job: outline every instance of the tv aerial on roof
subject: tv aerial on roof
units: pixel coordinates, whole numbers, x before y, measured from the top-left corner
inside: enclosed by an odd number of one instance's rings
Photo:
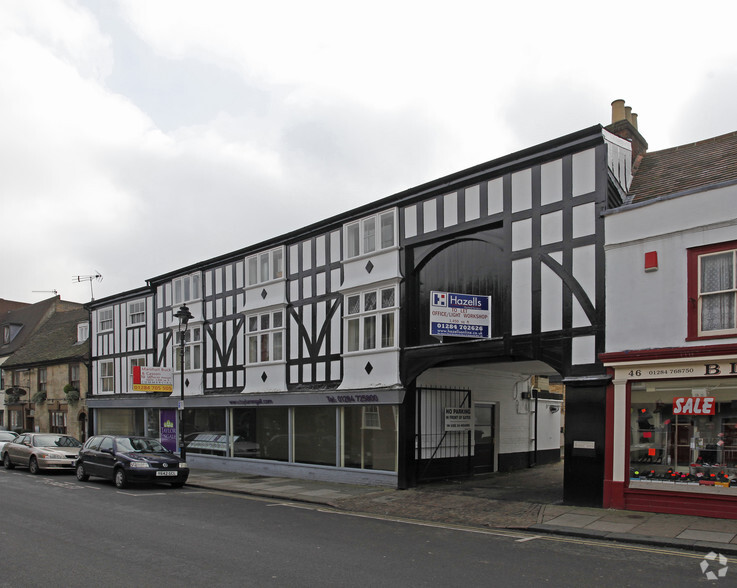
[[[99,271],[95,271],[95,273],[90,275],[82,275],[72,276],[73,283],[86,282],[90,282],[90,290],[91,300],[94,301],[93,288],[93,281],[101,282],[103,278]]]
[[[37,290],[33,290],[32,293],[51,293],[55,296],[58,295],[58,291],[55,289],[51,289],[53,290],[47,290],[41,291]]]

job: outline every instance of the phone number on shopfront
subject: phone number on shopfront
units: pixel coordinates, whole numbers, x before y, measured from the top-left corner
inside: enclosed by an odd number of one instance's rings
[[[647,372],[643,372],[643,370],[630,370],[627,374],[631,377],[640,377],[644,373],[649,376],[668,375],[674,375],[691,374],[695,372],[694,368],[674,368],[672,369],[658,369],[648,370]]]

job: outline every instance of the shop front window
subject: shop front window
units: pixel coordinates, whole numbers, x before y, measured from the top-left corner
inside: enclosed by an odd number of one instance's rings
[[[294,407],[294,461],[302,463],[336,466],[336,409],[332,407],[313,406],[311,407]]]
[[[631,390],[630,421],[630,486],[642,487],[642,483],[657,484],[657,490],[669,490],[724,493],[737,495],[737,379],[724,378],[717,381],[677,380],[634,383]]]
[[[344,408],[343,423],[343,465],[347,467],[376,470],[396,471],[397,455],[397,407],[388,405],[368,405],[366,406],[348,406]]]
[[[257,408],[239,408],[233,409],[233,457],[264,459],[283,461],[289,461],[289,430],[288,407],[259,407]]]
[[[202,454],[226,456],[228,447],[226,429],[226,410],[222,408],[187,409],[183,410],[182,423],[186,453],[198,453]]]

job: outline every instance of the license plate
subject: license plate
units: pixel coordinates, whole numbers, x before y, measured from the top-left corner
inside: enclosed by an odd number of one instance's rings
[[[177,472],[176,471],[166,470],[160,470],[162,471],[157,471],[156,474],[158,476],[177,476]]]

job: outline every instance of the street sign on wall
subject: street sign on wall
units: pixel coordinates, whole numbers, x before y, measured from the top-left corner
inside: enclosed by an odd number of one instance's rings
[[[173,372],[172,368],[164,367],[133,366],[133,391],[158,392],[173,392]]]
[[[430,334],[434,336],[448,336],[474,338],[491,338],[491,300],[489,296],[482,296],[435,291],[431,291],[430,304]]]

